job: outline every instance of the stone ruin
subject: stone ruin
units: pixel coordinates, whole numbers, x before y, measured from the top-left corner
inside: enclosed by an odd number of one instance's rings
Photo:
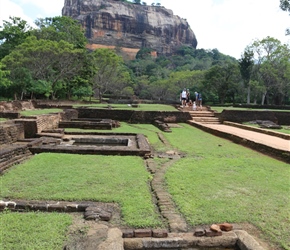
[[[109,119],[78,119],[76,110],[68,109],[60,113],[29,117],[23,117],[0,124],[0,173],[5,172],[8,168],[25,160],[37,153],[46,152],[73,153],[81,154],[136,155],[146,157],[151,154],[150,147],[145,137],[141,134],[101,133],[95,133],[85,132],[81,134],[72,132],[64,132],[65,126],[76,128],[96,128],[111,129],[118,126],[118,122],[113,121]],[[169,232],[165,229],[152,230],[150,229],[128,229],[121,231],[118,241],[123,247],[119,249],[133,250],[142,249],[186,249],[189,247],[196,249],[207,247],[222,247],[234,249],[249,249],[264,250],[252,237],[242,230],[231,230],[223,232],[209,228],[196,228],[194,232]],[[10,201],[0,201],[0,210],[9,209],[15,211],[33,210],[51,212],[83,212],[86,220],[105,221],[109,221],[114,215],[114,210],[108,205],[83,202],[79,203],[65,202],[54,202]],[[168,130],[168,126],[161,121],[156,120],[155,125],[163,130]],[[162,202],[162,197],[163,191],[158,191],[158,185],[154,188],[158,198],[158,202]],[[176,223],[176,215],[172,221],[169,228],[174,228]],[[167,209],[163,213],[168,214]],[[114,239],[115,244],[118,242]],[[69,249],[68,245],[65,249]]]
[[[150,146],[145,136],[141,134],[109,133],[83,132],[84,133],[72,132],[65,132],[64,128],[100,129],[112,130],[112,129],[120,126],[120,122],[110,119],[93,119],[78,118],[77,110],[71,109],[67,109],[59,113],[54,113],[43,115],[24,117],[19,118],[0,123],[0,172],[4,171],[15,164],[20,163],[30,157],[34,154],[44,152],[87,154],[124,155],[135,155],[145,157],[151,154]]]

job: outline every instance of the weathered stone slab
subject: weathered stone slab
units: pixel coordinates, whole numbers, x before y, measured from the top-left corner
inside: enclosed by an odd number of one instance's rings
[[[152,230],[148,229],[136,229],[134,232],[134,236],[137,238],[152,237]]]

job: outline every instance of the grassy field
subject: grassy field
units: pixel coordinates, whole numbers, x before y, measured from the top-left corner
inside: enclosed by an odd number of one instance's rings
[[[164,134],[170,143],[179,150],[188,154],[167,171],[166,177],[168,188],[178,206],[189,222],[193,225],[229,222],[248,222],[252,223],[260,229],[264,234],[264,238],[269,238],[273,241],[281,245],[284,249],[290,249],[290,225],[289,221],[290,203],[290,170],[289,165],[217,137],[212,136],[184,124],[183,129],[173,128],[173,133]],[[184,138],[180,144],[180,138]]]
[[[290,188],[290,170],[289,165],[223,139],[211,135],[186,124],[181,124],[183,128],[172,128],[173,133],[164,133],[151,125],[121,123],[121,127],[113,130],[118,132],[142,133],[146,135],[150,143],[156,151],[163,152],[169,149],[174,149],[186,155],[173,164],[166,173],[166,184],[169,191],[181,212],[191,225],[199,225],[224,222],[236,223],[249,222],[258,227],[263,233],[263,237],[267,238],[282,249],[290,250],[290,222],[289,218],[290,202],[289,198]],[[0,177],[1,185],[0,198],[43,199],[112,201],[119,203],[122,211],[122,218],[125,224],[135,227],[158,227],[163,225],[159,217],[152,202],[149,186],[149,182],[152,177],[146,170],[142,158],[130,156],[86,156],[63,154],[38,154],[27,162],[17,166],[4,175]],[[23,221],[25,227],[34,230],[21,214],[0,214],[0,219],[5,222],[18,225],[19,221]],[[164,146],[158,138],[157,133],[162,133],[171,145]],[[6,246],[9,240],[5,234],[1,241],[2,246]],[[60,240],[65,238],[65,230],[59,227]],[[156,164],[161,164],[162,160],[155,158]],[[25,249],[40,249],[31,245]],[[19,243],[17,240],[13,249],[17,249]],[[35,223],[42,220],[35,216]],[[62,249],[60,244],[53,249]],[[68,221],[66,217],[57,219]],[[35,237],[45,237],[41,235]]]
[[[51,250],[62,249],[61,247],[66,239],[66,234],[68,227],[72,222],[71,216],[67,214],[53,213],[27,212],[29,213],[14,213],[7,211],[0,214],[1,229],[0,240],[0,249],[10,250],[14,249],[29,250]]]
[[[146,111],[177,111],[177,109],[173,106],[169,105],[157,104],[144,104],[140,103],[142,104],[138,104],[138,107],[132,107],[132,105],[128,104],[93,104],[81,105],[83,104],[78,105],[74,105],[74,108],[81,107],[89,107],[94,108],[107,109],[108,107],[108,106],[115,110],[127,110]]]
[[[211,106],[211,110],[214,110],[218,112],[219,113],[220,113],[224,110],[240,110],[257,111],[269,111],[269,109],[262,109],[246,108],[242,108],[230,106],[228,107],[215,106]],[[283,110],[273,109],[273,111],[279,111],[286,112],[290,112],[290,110]]]
[[[126,104],[110,104],[111,108],[115,110],[126,110],[147,111],[176,111],[178,110],[174,107],[175,106],[158,104],[159,105],[153,104],[139,104],[139,106],[135,108]],[[39,109],[20,111],[21,116],[32,116],[45,114],[61,112],[63,111],[62,109],[52,108],[51,109],[47,108],[48,109]],[[80,107],[88,107],[102,109],[106,109],[108,108],[108,104],[86,104],[88,105],[78,104],[80,105],[76,105],[72,106],[75,108]]]
[[[282,126],[282,128],[280,129],[273,129],[261,128],[264,129],[272,131],[281,133],[290,134],[290,130],[289,128],[290,126]],[[246,123],[242,123],[245,125],[259,128],[261,127],[257,124],[250,123],[248,122],[244,122]]]
[[[64,110],[60,109],[33,109],[35,110],[31,110],[21,111],[20,114],[22,116],[31,116],[40,115],[54,113],[62,112]]]

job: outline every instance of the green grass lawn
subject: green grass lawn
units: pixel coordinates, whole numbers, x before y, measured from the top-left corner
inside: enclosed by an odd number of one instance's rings
[[[260,129],[265,129],[270,131],[277,132],[281,133],[290,134],[290,130],[289,128],[290,126],[282,126],[282,128],[280,129],[272,129],[262,128]],[[246,123],[242,123],[245,125],[254,127],[259,128],[261,127],[257,124],[250,123],[248,122],[244,122]]]
[[[151,124],[131,124],[121,123],[121,127],[113,130],[113,132],[144,133],[155,150],[164,152],[169,149],[176,149],[186,155],[171,165],[166,174],[166,184],[169,191],[181,212],[192,226],[199,225],[224,222],[235,223],[250,222],[262,230],[263,236],[284,249],[290,249],[290,197],[290,170],[289,165],[218,137],[213,136],[187,124],[181,124],[183,128],[172,128],[172,133],[163,133]],[[142,159],[138,157],[128,156],[107,156],[56,154],[46,154],[37,155],[27,162],[16,166],[0,178],[1,183],[0,198],[44,199],[112,201],[120,204],[124,223],[134,227],[157,227],[162,226],[162,222],[155,210],[148,183],[152,176],[147,172]],[[162,133],[171,145],[165,147],[160,141],[157,133]],[[164,161],[156,157],[153,161],[161,165]],[[23,220],[20,215],[16,220]]]
[[[182,129],[173,129],[173,133],[164,134],[172,145],[188,155],[179,161],[166,172],[166,179],[168,188],[176,203],[190,224],[195,225],[228,222],[232,223],[249,222],[260,228],[263,233],[265,238],[269,238],[286,249],[290,249],[290,225],[289,221],[290,207],[290,171],[289,164],[284,163],[233,143],[203,132],[188,125],[184,124]]]
[[[224,110],[240,110],[257,111],[269,111],[269,110],[271,111],[270,109],[262,109],[246,108],[242,108],[230,106],[228,107],[214,106],[210,106],[212,111],[213,110],[214,110],[218,112],[219,113],[220,113]],[[289,110],[283,110],[273,109],[272,111],[278,111],[286,112],[290,112]]]
[[[158,217],[151,199],[150,187],[148,183],[151,178],[144,165],[142,158],[133,156],[115,156],[89,155],[43,153],[35,156],[29,161],[8,172],[1,180],[2,186],[0,196],[11,199],[42,200],[51,200],[80,201],[85,200],[107,202],[116,202],[121,205],[122,217],[127,225],[138,227],[161,226],[161,221]]]
[[[68,227],[72,222],[72,218],[69,214],[53,213],[27,212],[29,213],[13,213],[8,211],[0,213],[1,230],[0,239],[0,249],[10,250],[14,249],[29,250],[51,250],[62,249],[63,244],[66,239],[66,234]]]
[[[4,122],[8,120],[5,118],[0,118],[0,122]]]
[[[146,111],[177,111],[177,110],[174,106],[170,105],[156,104],[144,104],[140,103],[142,104],[138,104],[138,107],[132,107],[130,104],[130,106],[127,104],[95,104],[81,105],[83,104],[78,105],[74,105],[74,108],[81,107],[79,106],[95,108],[106,109],[108,108],[108,105],[112,107],[112,109],[117,110],[127,110]]]
[[[20,114],[22,116],[31,116],[40,115],[54,113],[63,112],[63,110],[61,109],[35,109],[31,110],[21,111]]]

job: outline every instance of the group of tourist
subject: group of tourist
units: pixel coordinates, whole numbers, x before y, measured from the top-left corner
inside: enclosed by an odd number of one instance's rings
[[[202,110],[202,97],[201,93],[195,92],[194,101],[192,101],[190,97],[190,93],[189,89],[184,88],[180,95],[181,107],[192,107],[192,110]]]

